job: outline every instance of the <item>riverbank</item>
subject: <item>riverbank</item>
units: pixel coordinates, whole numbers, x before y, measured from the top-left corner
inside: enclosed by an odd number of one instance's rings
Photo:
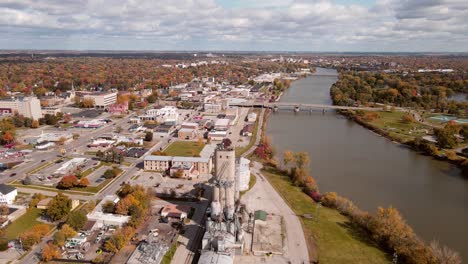
[[[391,260],[390,254],[386,253],[379,245],[372,241],[364,231],[353,224],[350,218],[342,214],[338,210],[330,208],[323,207],[303,191],[302,187],[295,186],[292,182],[291,179],[278,169],[271,160],[266,160],[258,157],[256,151],[248,158],[263,163],[264,167],[262,174],[299,218],[306,240],[310,260],[314,263],[373,263],[377,264],[384,263],[389,263]],[[267,110],[263,116],[263,121],[259,129],[261,140],[260,148],[267,140],[266,127],[271,110]]]
[[[339,211],[321,206],[315,202],[298,187],[293,185],[289,177],[282,175],[279,171],[272,167],[266,167],[261,171],[265,177],[299,218],[301,222],[309,251],[311,261],[315,263],[373,263],[378,264],[391,262],[390,256],[380,249],[378,245],[370,240],[362,230],[357,229],[346,216],[342,215]]]
[[[431,128],[425,125],[414,122],[405,123],[402,121],[398,121],[402,124],[395,125],[392,127],[383,128],[376,125],[375,119],[371,120],[367,120],[360,115],[355,111],[347,110],[339,110],[338,113],[355,122],[365,128],[397,144],[401,144],[420,154],[430,156],[438,160],[448,162],[462,169],[462,176],[467,177],[465,167],[467,162],[466,158],[455,153],[449,154],[446,152],[455,151],[451,150],[440,149],[434,144],[425,140],[417,140],[428,133],[426,132]],[[378,114],[394,114],[391,112],[374,112]],[[408,133],[408,129],[412,129],[409,133],[413,132],[411,136]],[[406,133],[398,133],[398,131],[405,131],[406,128]]]
[[[465,210],[468,197],[468,186],[465,179],[460,176],[460,170],[452,164],[419,154],[405,145],[392,142],[334,111],[324,113],[308,112],[279,111],[269,115],[266,131],[278,155],[278,159],[282,160],[282,153],[288,150],[295,152],[307,152],[310,156],[309,170],[323,192],[336,192],[358,204],[361,209],[372,212],[380,206],[393,206],[397,208],[419,236],[427,242],[435,239],[459,252],[464,259],[468,259],[468,229],[464,228],[468,219],[468,211]],[[330,97],[330,87],[338,78],[335,70],[317,68],[317,74],[294,82],[289,89],[284,92],[280,102],[310,103],[317,104],[332,104]]]

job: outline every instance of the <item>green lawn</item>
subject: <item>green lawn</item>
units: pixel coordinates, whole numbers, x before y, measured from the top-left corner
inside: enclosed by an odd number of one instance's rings
[[[314,254],[314,241],[317,247],[317,253],[320,263],[346,264],[351,263],[390,263],[389,256],[357,229],[352,227],[348,219],[337,211],[324,207],[320,207],[318,213],[318,220],[314,219],[308,219],[300,216],[307,214],[311,214],[315,215],[317,211],[317,204],[309,197],[298,188],[292,185],[288,177],[279,175],[274,171],[264,171],[264,175],[285,200],[296,214],[300,217],[306,237],[310,254]]]
[[[204,144],[199,145],[198,142],[188,141],[175,141],[167,147],[164,151],[168,156],[176,156],[191,157],[198,156],[204,147],[206,145]]]
[[[382,111],[378,113],[380,118],[369,122],[364,120],[374,126],[384,130],[388,132],[391,136],[403,142],[405,141],[412,140],[418,136],[426,136],[425,130],[431,131],[432,129],[428,126],[420,124],[416,122],[412,123],[406,123],[402,121],[402,118],[405,113],[403,112],[386,112]]]
[[[32,208],[29,210],[23,215],[5,228],[5,236],[7,240],[11,240],[16,239],[19,234],[28,230],[37,224],[38,224],[42,223],[36,220],[40,215],[42,211],[41,209],[33,208]]]

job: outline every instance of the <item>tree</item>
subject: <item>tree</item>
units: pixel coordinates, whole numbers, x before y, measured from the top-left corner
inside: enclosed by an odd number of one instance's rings
[[[84,177],[79,180],[81,181],[79,181],[77,186],[80,187],[85,188],[83,187],[87,187],[90,183],[89,180],[85,177]]]
[[[1,139],[2,139],[2,143],[5,144],[12,143],[10,142],[14,141],[14,139],[13,135],[8,131],[4,132]]]
[[[0,205],[0,214],[1,216],[5,216],[9,214],[9,210],[8,206],[4,205]]]
[[[31,128],[35,128],[34,129],[39,127],[39,121],[37,120],[33,120],[31,126]]]
[[[112,169],[107,169],[109,170],[106,170],[103,176],[105,177],[103,178],[110,179],[115,178],[117,175],[116,171]]]
[[[50,230],[50,226],[46,224],[38,224],[34,226],[31,229],[20,234],[19,233],[19,238],[21,242],[24,249],[28,250],[35,244],[39,242],[40,242],[41,238],[45,236]]]
[[[184,175],[183,170],[180,169],[178,170],[173,173],[173,175],[176,179],[177,178],[183,178]]]
[[[128,215],[129,213],[129,208],[133,205],[139,206],[139,202],[133,195],[129,194],[124,198],[119,200],[116,206],[115,212],[118,214],[124,215]]]
[[[228,138],[224,138],[222,141],[223,145],[225,148],[229,148],[232,144],[232,141]]]
[[[69,176],[64,176],[57,185],[57,188],[62,189],[69,189],[74,187],[78,185],[79,182],[77,177],[74,175],[67,175]]]
[[[441,246],[438,241],[435,240],[431,242],[430,246],[432,251],[437,259],[437,263],[450,264],[461,264],[462,260],[459,254],[446,246]]]
[[[32,197],[32,198],[29,203],[29,208],[33,208],[37,206],[38,202],[44,199],[45,199],[45,195],[41,193],[35,193]]]
[[[70,212],[71,208],[71,200],[66,196],[60,193],[59,192],[49,203],[46,211],[46,215],[53,221],[61,220],[63,218]]]
[[[65,224],[61,227],[60,232],[62,232],[63,233],[66,239],[71,238],[77,235],[77,233],[72,227],[67,224]]]
[[[283,162],[285,166],[287,166],[293,162],[294,160],[294,153],[292,151],[288,150],[286,150],[285,152],[284,150],[283,157]]]
[[[404,114],[402,117],[402,121],[405,123],[414,123],[415,121],[415,120],[414,116],[408,113]]]
[[[197,145],[199,146],[203,146],[204,142],[203,143],[203,138],[201,137],[199,137],[197,141]]]
[[[104,213],[114,213],[115,211],[115,203],[111,201],[107,201],[102,205],[102,209]]]
[[[91,98],[84,98],[81,102],[81,107],[86,108],[90,108],[94,107],[95,103],[93,99]]]
[[[295,164],[296,166],[294,172],[295,170],[294,180],[299,182],[300,184],[304,183],[306,177],[308,173],[308,171],[310,160],[309,156],[307,152],[296,152],[298,153],[294,153]]]
[[[87,218],[86,211],[82,210],[76,210],[71,212],[70,212],[67,217],[66,224],[73,228],[73,229],[77,231],[81,230],[86,223],[88,219]]]
[[[434,134],[437,139],[438,143],[438,145],[442,148],[453,148],[458,144],[457,139],[455,135],[459,133],[460,132],[460,128],[456,123],[452,123],[448,122],[443,128],[434,129]]]
[[[145,138],[144,140],[149,142],[153,140],[153,133],[149,131],[147,133],[146,131]]]

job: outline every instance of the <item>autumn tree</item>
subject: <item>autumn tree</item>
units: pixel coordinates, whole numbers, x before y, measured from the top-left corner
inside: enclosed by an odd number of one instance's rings
[[[39,121],[37,120],[33,120],[31,126],[31,128],[35,128],[34,129],[39,127]]]
[[[413,115],[412,115],[408,113],[404,114],[402,117],[402,121],[405,123],[414,123],[416,121]]]
[[[294,159],[295,165],[293,179],[301,184],[305,182],[305,177],[309,175],[308,174],[310,160],[309,156],[307,152],[296,152],[298,153],[294,153]]]
[[[0,205],[0,214],[1,216],[5,216],[9,214],[9,210],[8,206],[4,205]]]
[[[85,177],[84,177],[80,179],[77,185],[78,187],[82,187],[82,188],[86,187],[90,184],[89,180]]]
[[[184,175],[183,170],[179,169],[180,170],[176,170],[173,174],[174,177],[177,178],[183,178]]]
[[[84,108],[90,108],[94,107],[95,103],[93,99],[91,98],[83,98],[85,99],[81,100],[81,107]]]
[[[65,243],[67,239],[75,237],[77,234],[77,232],[71,227],[67,224],[64,224],[60,229],[60,230],[55,233],[54,236],[54,243],[59,246],[64,246]]]
[[[69,189],[74,187],[78,185],[79,182],[77,177],[74,175],[67,175],[69,176],[64,176],[59,182],[57,185],[57,188],[62,189]]]
[[[134,198],[133,195],[129,194],[124,198],[119,200],[117,204],[116,203],[116,208],[115,212],[118,214],[124,215],[128,215],[129,213],[129,208],[133,205],[139,205],[139,201]]]
[[[24,249],[28,250],[35,244],[40,242],[41,238],[43,238],[50,230],[50,226],[46,224],[37,224],[27,231],[24,232],[19,235],[22,245]]]
[[[430,247],[437,260],[437,263],[450,264],[461,264],[462,260],[459,254],[446,246],[442,246],[438,241],[435,240],[430,243]]]
[[[12,134],[10,133],[12,132],[7,131],[5,132],[4,132],[1,138],[3,144],[7,144],[10,143],[14,141],[14,138]]]
[[[59,248],[55,245],[51,243],[47,243],[42,250],[42,255],[41,253],[42,259],[43,261],[47,262],[52,260],[61,258],[61,254]]]
[[[284,150],[283,157],[283,162],[285,166],[287,166],[293,162],[294,160],[294,153],[292,151],[288,150],[286,150],[285,152]]]

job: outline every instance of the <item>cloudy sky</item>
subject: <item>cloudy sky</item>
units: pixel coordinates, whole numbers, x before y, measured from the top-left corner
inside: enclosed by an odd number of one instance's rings
[[[268,51],[437,51],[468,52],[468,0],[0,0],[0,49],[55,49],[106,50],[245,50]]]

